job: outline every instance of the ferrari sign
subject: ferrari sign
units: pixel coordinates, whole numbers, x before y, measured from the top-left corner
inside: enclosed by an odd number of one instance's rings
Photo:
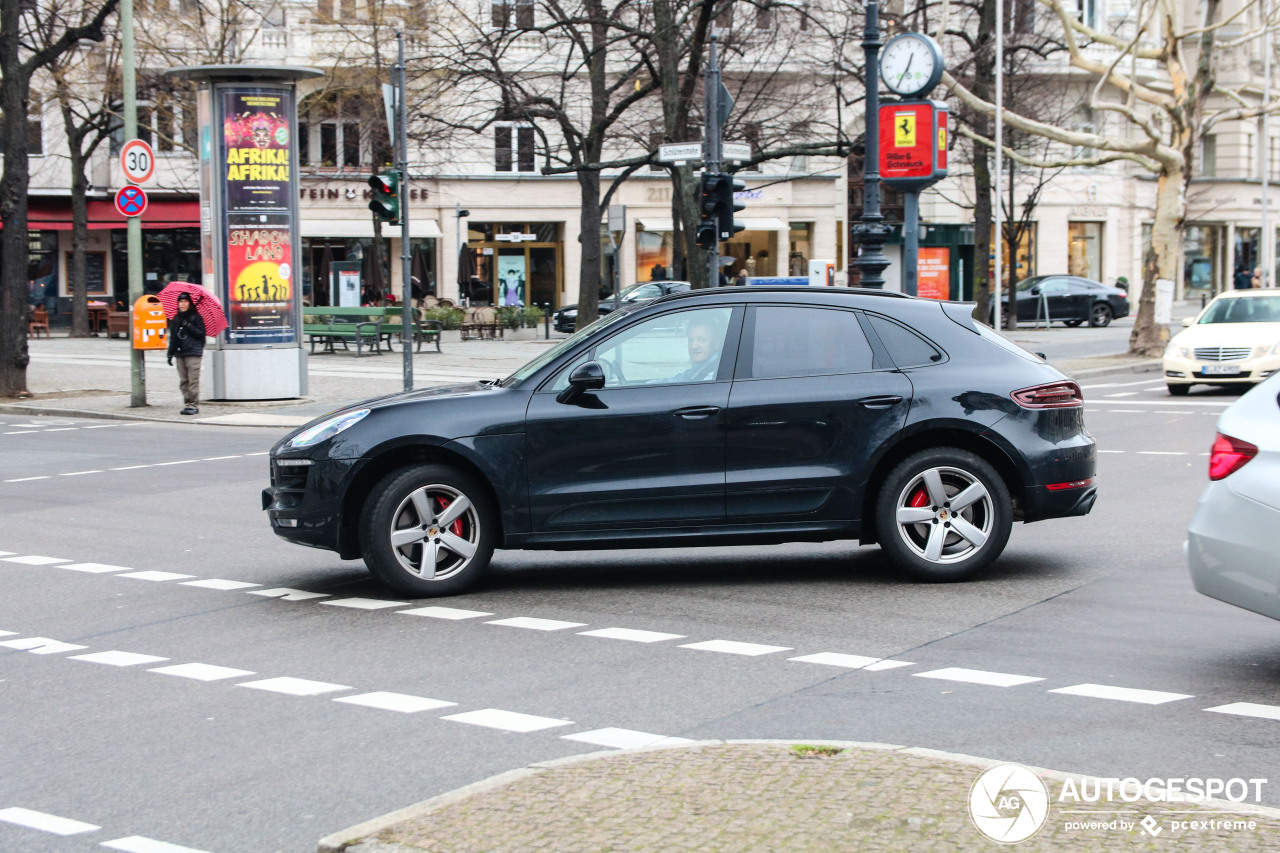
[[[884,184],[903,191],[919,191],[946,176],[946,145],[947,109],[945,103],[933,101],[905,101],[880,105],[879,170]]]

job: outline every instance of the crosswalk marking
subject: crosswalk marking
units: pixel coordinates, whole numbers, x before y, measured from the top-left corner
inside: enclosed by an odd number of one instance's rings
[[[1153,705],[1191,698],[1189,694],[1120,687],[1088,683],[1050,690],[1049,692],[1093,698],[1107,699]]]
[[[706,641],[680,645],[681,648],[686,648],[720,653],[750,656],[758,656],[793,650],[789,647],[776,646],[744,642],[721,640]]]
[[[789,658],[790,661],[820,664],[855,669],[863,668],[879,661],[881,659],[857,655],[825,652],[821,653]]]
[[[423,711],[456,706],[458,703],[393,692],[376,691],[374,692],[336,698],[332,701],[403,713],[415,713]]]
[[[95,563],[73,563],[71,564],[58,565],[57,568],[89,573],[109,573],[133,571],[126,567]]]
[[[67,643],[44,637],[30,637],[14,640],[0,641],[0,646],[29,652],[35,654],[59,654],[63,652],[83,649],[88,647],[82,645]]]
[[[520,733],[526,733],[573,724],[574,721],[525,714],[490,708],[486,709],[445,716],[440,719],[450,721]]]
[[[1280,706],[1242,702],[1238,702],[1204,709],[1205,711],[1224,714],[1243,716],[1280,721]]]
[[[462,609],[439,606],[429,606],[398,611],[399,615],[408,615],[449,620],[461,620],[495,615],[489,612]]]
[[[619,749],[631,749],[659,745],[670,746],[693,743],[691,739],[676,737],[671,737],[626,729],[612,727],[560,736],[562,739]]]
[[[218,579],[203,579],[205,580],[187,581],[182,582],[179,584],[201,588],[206,588],[226,591],[230,590],[245,589],[260,586],[260,584],[238,581]]]
[[[151,571],[144,571],[134,572],[117,575],[119,577],[123,577],[149,581],[159,582],[180,579],[193,578],[195,575],[183,574],[155,570]]]
[[[485,624],[542,631],[554,631],[577,627],[584,627],[587,623],[583,623],[528,617],[515,617],[486,622]]]
[[[319,603],[323,605],[357,609],[372,610],[407,606],[409,602],[391,601],[356,597],[358,598],[335,599]]]
[[[188,663],[156,668],[147,671],[161,674],[207,682],[236,677],[243,677],[257,674],[252,671],[200,663]]]
[[[918,677],[979,684],[988,686],[1009,687],[1045,680],[1043,678],[954,667],[950,667],[922,673],[914,673],[913,677]]]
[[[577,633],[582,636],[587,636],[644,643],[652,643],[668,640],[684,638],[684,635],[673,634],[660,632],[620,628],[607,628]]]
[[[149,655],[113,650],[72,656],[71,659],[119,667],[132,666],[149,663],[156,663],[168,660],[168,658]]]
[[[0,820],[9,823],[61,836],[67,836],[95,831],[101,828],[100,826],[29,809],[14,807],[0,809]]]
[[[237,686],[297,696],[311,696],[352,689],[351,687],[330,683],[290,677],[276,677],[250,682],[241,682]]]
[[[61,563],[68,563],[73,561],[65,559],[34,555],[12,557],[2,558],[7,562],[27,565],[38,566],[53,565]]]
[[[248,594],[274,598],[286,601],[301,601],[311,599],[328,597],[328,594],[317,593],[301,590],[286,588],[275,588],[263,590],[247,590]]]
[[[139,836],[131,836],[101,843],[101,846],[127,853],[207,853],[200,850]]]

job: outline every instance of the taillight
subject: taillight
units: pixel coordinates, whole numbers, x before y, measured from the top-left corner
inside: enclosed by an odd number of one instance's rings
[[[1126,291],[1122,290],[1120,290],[1119,294],[1120,298],[1127,299],[1128,295]]]
[[[1034,409],[1075,407],[1083,405],[1083,396],[1080,388],[1075,382],[1062,381],[1030,387],[1016,391],[1011,394],[1012,399],[1022,407]]]
[[[1209,459],[1209,478],[1214,481],[1223,479],[1242,467],[1257,454],[1258,448],[1250,443],[1219,433],[1212,447]]]

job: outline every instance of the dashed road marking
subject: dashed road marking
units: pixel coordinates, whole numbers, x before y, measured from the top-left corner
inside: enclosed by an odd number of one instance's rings
[[[529,617],[515,617],[486,622],[485,624],[541,631],[554,631],[578,627],[585,627],[587,623],[581,623]]]
[[[26,556],[2,558],[7,562],[36,566],[41,566],[72,562],[71,560],[44,556],[32,555]]]
[[[449,620],[461,620],[495,615],[489,612],[462,609],[439,606],[429,606],[398,611],[400,615],[409,615]]]
[[[0,646],[42,655],[47,654],[55,654],[87,648],[86,646],[68,643],[44,637],[28,637],[15,640],[0,641]]]
[[[864,671],[881,671],[915,665],[914,663],[903,661],[886,659],[864,667]]]
[[[181,579],[193,578],[193,575],[161,571],[152,570],[134,572],[117,575],[117,577],[125,577],[135,579],[158,582]]]
[[[913,677],[918,677],[971,683],[989,686],[1010,687],[1044,680],[1043,678],[954,667],[920,673],[914,673]]]
[[[651,643],[684,638],[686,636],[677,634],[622,628],[606,628],[583,632],[577,632],[582,636],[588,636],[644,643]]]
[[[1184,456],[1189,454],[1187,452],[1163,451],[1137,451],[1137,455],[1150,455],[1173,456]]]
[[[396,607],[407,607],[409,602],[392,601],[355,597],[356,598],[336,599],[320,602],[321,605],[367,610],[375,610]]]
[[[793,650],[789,647],[785,647],[744,642],[721,640],[706,641],[680,645],[679,647],[712,652],[750,656],[759,656]]]
[[[240,683],[236,686],[296,696],[309,696],[354,689],[347,686],[292,677],[276,677],[257,681]]]
[[[403,713],[414,713],[447,707],[454,707],[458,703],[393,692],[376,691],[368,693],[335,698],[332,701]]]
[[[1087,683],[1063,688],[1052,689],[1047,692],[1094,698],[1107,699],[1153,705],[1191,698],[1193,695],[1159,691],[1120,687]]]
[[[0,809],[0,820],[9,823],[61,836],[80,834],[100,830],[100,826],[28,809],[16,807]]]
[[[127,853],[208,853],[204,851],[139,836],[131,836],[101,843],[101,846]]]
[[[127,567],[116,566],[107,564],[91,563],[71,563],[73,564],[58,565],[57,568],[89,573],[109,573],[134,571]]]
[[[69,659],[120,667],[132,666],[144,664],[157,663],[168,660],[169,658],[114,650],[71,656]]]
[[[36,476],[21,478],[9,479],[2,481],[6,483],[16,483],[40,480],[51,479],[51,476],[47,475],[42,475],[40,476]]]
[[[238,581],[219,579],[203,579],[205,580],[188,581],[184,581],[179,584],[182,585],[227,591],[229,590],[246,589],[259,586],[261,584]]]
[[[100,468],[95,470],[88,470],[84,471],[63,473],[58,475],[65,477],[80,476],[90,474],[105,473]]]
[[[520,733],[526,733],[569,725],[573,725],[573,721],[525,714],[490,708],[446,716],[441,719],[450,721]]]
[[[627,749],[661,745],[667,746],[694,743],[690,739],[666,736],[626,729],[612,727],[560,736],[562,739],[619,749]]]
[[[1205,711],[1217,713],[1280,721],[1280,706],[1242,702],[1238,702],[1204,709]]]
[[[325,594],[287,588],[274,588],[265,590],[248,590],[248,594],[274,598],[286,601],[300,601],[318,598],[330,597]]]
[[[802,662],[835,666],[854,669],[861,669],[879,661],[879,658],[828,652],[789,658],[790,661]]]
[[[251,676],[257,674],[252,671],[200,663],[188,663],[156,668],[148,670],[155,673],[207,682],[239,677]]]

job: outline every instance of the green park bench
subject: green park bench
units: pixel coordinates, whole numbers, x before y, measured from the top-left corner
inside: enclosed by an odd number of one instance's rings
[[[422,342],[434,343],[437,353],[441,352],[441,339],[442,325],[439,321],[431,320],[414,320],[411,325],[413,340],[416,351],[421,352]],[[397,336],[404,340],[403,329],[403,310],[397,306],[384,307],[385,314],[381,329],[381,335],[390,351],[392,337]]]
[[[303,333],[308,336],[313,354],[318,343],[323,345],[323,352],[335,352],[335,344],[342,343],[344,350],[349,349],[348,344],[353,341],[357,344],[357,357],[362,356],[366,344],[376,355],[381,353],[382,331],[386,308],[376,307],[303,306]]]

